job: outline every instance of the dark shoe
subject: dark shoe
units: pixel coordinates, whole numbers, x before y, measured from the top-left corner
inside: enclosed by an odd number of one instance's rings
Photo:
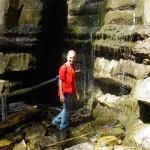
[[[72,127],[69,127],[65,128],[59,130],[61,131],[70,131],[74,128]]]
[[[52,121],[51,126],[55,127],[59,129],[59,124],[55,123],[53,123]]]

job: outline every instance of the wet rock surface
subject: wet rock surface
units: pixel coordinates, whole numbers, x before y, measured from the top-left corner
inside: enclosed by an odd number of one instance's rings
[[[149,114],[148,98],[149,94],[148,80],[149,78],[149,31],[150,27],[145,23],[149,21],[148,17],[149,12],[147,9],[148,1],[121,1],[123,0],[114,1],[110,0],[106,1],[100,1],[98,11],[100,18],[95,24],[90,24],[90,22],[83,24],[88,20],[84,14],[81,15],[80,12],[89,1],[82,1],[74,2],[70,0],[69,5],[68,29],[69,45],[71,42],[82,49],[84,54],[87,51],[82,47],[90,47],[86,45],[86,41],[91,47],[91,53],[87,54],[88,60],[92,59],[93,65],[91,85],[84,91],[85,95],[88,100],[88,107],[92,112],[95,122],[95,128],[99,125],[111,124],[110,127],[117,120],[123,124],[125,132],[132,133],[132,126],[140,119],[141,122],[149,123],[149,119],[146,119]],[[118,147],[118,148],[128,149],[132,149],[132,147],[141,149],[145,146],[142,146],[133,139],[133,133],[130,140],[129,136],[125,137],[121,143],[125,143],[128,147]],[[90,67],[86,64],[87,67],[83,68],[84,72],[88,75],[83,77],[87,83],[88,87],[90,73],[87,71]],[[98,25],[99,24],[100,28],[91,32],[90,28]],[[118,149],[115,146],[111,146],[107,149]],[[81,58],[86,62],[86,56]],[[73,25],[75,26],[74,30],[71,30]],[[100,145],[97,149],[103,149]],[[146,100],[138,100],[138,98],[143,99],[148,99]],[[86,29],[84,33],[82,29]],[[142,13],[144,8],[144,14]],[[78,24],[77,20],[80,20]]]
[[[68,149],[79,146],[84,148],[89,145],[88,149],[94,147],[97,143],[99,138],[105,136],[113,135],[117,138],[118,137],[121,141],[122,137],[121,134],[123,135],[125,134],[121,131],[121,127],[120,129],[115,128],[115,126],[119,124],[117,123],[111,126],[107,125],[104,128],[93,120],[89,120],[89,114],[87,110],[85,109],[80,109],[76,110],[76,113],[73,113],[71,118],[72,120],[72,125],[71,123],[72,128],[70,130],[66,130],[60,131],[55,127],[51,126],[51,122],[53,117],[58,113],[58,111],[47,108],[48,109],[44,109],[37,119],[33,118],[32,121],[30,121],[17,127],[16,126],[16,131],[5,134],[5,136],[1,137],[0,144],[1,142],[1,148],[7,145],[8,145],[8,150],[31,149],[29,150],[36,149],[40,149],[38,150],[47,149]],[[80,113],[80,117],[78,116]]]
[[[22,0],[16,1],[4,0],[0,2],[0,43],[2,60],[1,64],[2,84],[0,87],[2,93],[9,93],[9,88],[5,79],[13,79],[14,72],[23,72],[26,78],[26,74],[31,68],[33,74],[35,65],[33,60],[35,56],[42,73],[43,77],[45,75],[41,66],[45,68],[50,58],[53,60],[53,52],[57,53],[61,49],[65,50],[71,48],[76,49],[79,54],[80,58],[77,63],[77,67],[82,70],[82,75],[78,77],[82,83],[81,90],[83,102],[90,110],[90,116],[92,113],[92,120],[87,111],[82,110],[78,110],[78,113],[73,112],[72,121],[73,130],[67,132],[60,132],[58,129],[51,127],[50,123],[54,112],[44,110],[44,114],[35,121],[34,119],[25,125],[17,127],[16,124],[15,137],[13,137],[14,133],[7,134],[2,140],[2,148],[6,147],[16,149],[62,149],[66,148],[75,149],[90,149],[94,147],[96,149],[139,149],[149,149],[149,122],[149,95],[149,88],[148,83],[150,59],[149,42],[149,35],[150,31],[149,24],[149,12],[148,8],[149,4],[148,0],[143,1],[105,0],[69,0],[68,5],[65,3],[58,5],[52,1],[42,1],[37,0],[27,1]],[[65,28],[64,38],[59,39],[53,37],[60,37],[60,33],[63,27]],[[59,12],[62,7],[66,9],[63,15]],[[20,74],[16,76],[17,81],[22,81]],[[50,35],[53,40],[49,40],[46,35]],[[61,44],[61,48],[52,44],[58,45],[59,41]],[[40,64],[40,60],[46,60],[45,63]],[[53,17],[54,13],[58,17]],[[45,45],[52,46],[47,48]],[[57,24],[54,18],[58,20]],[[63,25],[61,28],[58,24]],[[41,28],[42,24],[45,28]],[[48,56],[49,50],[51,52]],[[40,133],[36,132],[38,129]],[[34,79],[33,76],[30,80]]]

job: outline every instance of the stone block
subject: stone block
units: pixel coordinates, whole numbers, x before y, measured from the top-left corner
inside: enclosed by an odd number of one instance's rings
[[[39,1],[41,0],[36,0],[28,1],[22,0],[21,2],[20,0],[20,5],[23,4],[23,8],[19,19],[19,24],[38,24],[42,16],[41,17],[41,12],[43,9],[43,2]]]
[[[144,20],[146,25],[150,25],[150,16],[149,18],[150,14],[150,8],[149,10],[150,6],[150,1],[149,0],[145,0],[144,3]]]
[[[124,25],[122,24],[127,25],[132,25],[133,23],[133,11],[129,10],[123,10],[125,11],[119,10],[114,10],[116,11],[111,11],[106,14],[105,19],[105,24],[119,24],[119,25],[121,24]]]
[[[3,25],[4,24],[4,20],[2,15],[0,13],[0,25]]]
[[[142,80],[138,80],[135,86],[135,90],[133,92],[134,94],[133,95],[135,99],[142,101],[142,102],[148,104],[146,105],[150,105],[150,77],[147,78]]]
[[[112,0],[108,0],[107,3],[107,7],[106,5],[107,9],[113,10],[120,9],[128,10],[129,9],[133,9],[137,2],[137,0],[116,0],[118,1]]]
[[[33,70],[35,63],[35,59],[33,55],[32,54],[24,53],[14,53],[8,54],[0,53],[0,74],[2,74],[6,72],[15,71],[24,71],[28,70],[32,68]]]
[[[99,15],[97,14],[93,14],[95,15],[90,15],[76,16],[69,16],[68,19],[68,24],[71,25],[82,26],[97,27],[98,26],[99,28],[100,24]]]
[[[38,24],[41,18],[41,12],[39,11],[29,10],[25,10],[24,12],[23,10],[19,19],[19,24]]]
[[[97,14],[99,13],[99,9],[101,5],[101,2],[89,2],[81,0],[79,1],[72,1],[70,0],[68,3],[68,13],[71,15],[78,15],[93,14]]]
[[[9,0],[1,0],[0,3],[0,11],[1,13],[4,12],[4,14],[7,10],[9,6]]]

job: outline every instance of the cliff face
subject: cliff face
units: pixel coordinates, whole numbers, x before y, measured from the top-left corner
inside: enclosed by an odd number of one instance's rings
[[[86,72],[83,76],[87,90],[84,93],[88,107],[93,111],[95,118],[103,116],[98,115],[103,108],[98,106],[102,104],[111,108],[115,108],[116,112],[119,111],[117,114],[113,115],[123,123],[127,129],[138,118],[145,120],[146,118],[139,108],[138,102],[141,101],[149,105],[149,89],[148,84],[150,69],[150,63],[149,38],[150,29],[149,24],[150,22],[148,17],[149,13],[148,7],[150,4],[147,0],[125,0],[127,1],[121,0],[100,0],[96,1],[92,0],[77,0],[79,1],[68,0],[68,32],[67,34],[69,38],[65,40],[69,47],[70,45],[78,50],[79,50],[79,55],[84,54],[88,54],[80,58],[79,62],[86,64],[86,68],[82,68],[81,64],[78,66]],[[108,112],[104,110],[104,112],[100,115],[106,114]],[[87,61],[91,63],[91,66],[86,63]],[[147,90],[143,90],[145,86]]]
[[[5,87],[5,84],[9,84],[10,90],[16,87],[17,88],[15,85],[21,85],[23,81],[24,81],[29,77],[29,73],[27,72],[33,72],[36,68],[36,57],[34,53],[35,46],[36,46],[39,40],[37,37],[37,33],[38,35],[41,31],[41,26],[40,28],[39,23],[41,19],[41,14],[43,7],[43,3],[40,1],[28,1],[20,0],[16,1],[2,0],[0,3],[0,67],[1,83],[1,87]],[[2,92],[6,89],[1,88],[1,92]]]
[[[125,1],[121,0],[114,1],[112,0],[79,0],[75,1],[73,0],[63,1],[59,0],[55,1],[50,1],[46,0],[42,1],[26,1],[20,0],[16,1],[4,0],[0,4],[0,60],[1,92],[8,91],[5,87],[14,90],[20,88],[23,83],[30,85],[33,85],[27,78],[35,82],[41,78],[45,79],[49,79],[51,75],[57,75],[59,66],[61,62],[60,57],[61,52],[70,49],[74,49],[78,52],[77,68],[81,70],[79,77],[79,85],[82,97],[85,103],[91,106],[93,101],[98,101],[105,102],[110,99],[116,100],[125,96],[133,95],[136,100],[138,89],[135,85],[139,86],[140,82],[149,77],[150,62],[149,61],[149,34],[150,30],[149,26],[150,22],[148,17],[149,13],[149,2],[140,0]]]
[[[62,36],[62,30],[66,25],[66,1],[62,1],[58,0],[54,1],[44,0],[33,0],[29,1],[23,0],[1,0],[0,3],[0,79],[1,93],[12,91],[25,87],[34,85],[35,84],[49,79],[56,76],[60,60],[55,59],[53,56],[54,52],[57,58],[59,55],[60,47],[60,40]]]
[[[25,0],[1,0],[0,3],[0,86],[0,93],[7,93],[24,86],[29,85],[42,79],[49,79],[51,75],[57,75],[61,60],[57,58],[61,57],[61,52],[66,52],[70,49],[76,49],[78,56],[76,67],[80,69],[78,86],[81,94],[81,99],[86,106],[91,109],[95,119],[99,125],[116,120],[118,120],[126,127],[127,135],[140,128],[130,128],[134,123],[139,126],[138,118],[149,123],[150,121],[147,117],[150,114],[149,109],[149,94],[150,88],[149,84],[150,66],[150,29],[149,8],[150,4],[149,0],[70,0],[66,1],[60,0],[33,0],[29,1]],[[133,135],[130,139],[126,138],[124,142],[133,141]],[[143,104],[146,105],[146,110]],[[140,107],[142,105],[142,110]]]

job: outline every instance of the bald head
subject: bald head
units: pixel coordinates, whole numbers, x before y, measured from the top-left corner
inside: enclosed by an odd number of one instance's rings
[[[76,52],[73,50],[69,50],[67,54],[67,56],[71,54],[75,55],[76,57]]]
[[[73,50],[69,50],[67,56],[67,60],[68,64],[72,65],[75,61],[76,59],[76,52]]]

